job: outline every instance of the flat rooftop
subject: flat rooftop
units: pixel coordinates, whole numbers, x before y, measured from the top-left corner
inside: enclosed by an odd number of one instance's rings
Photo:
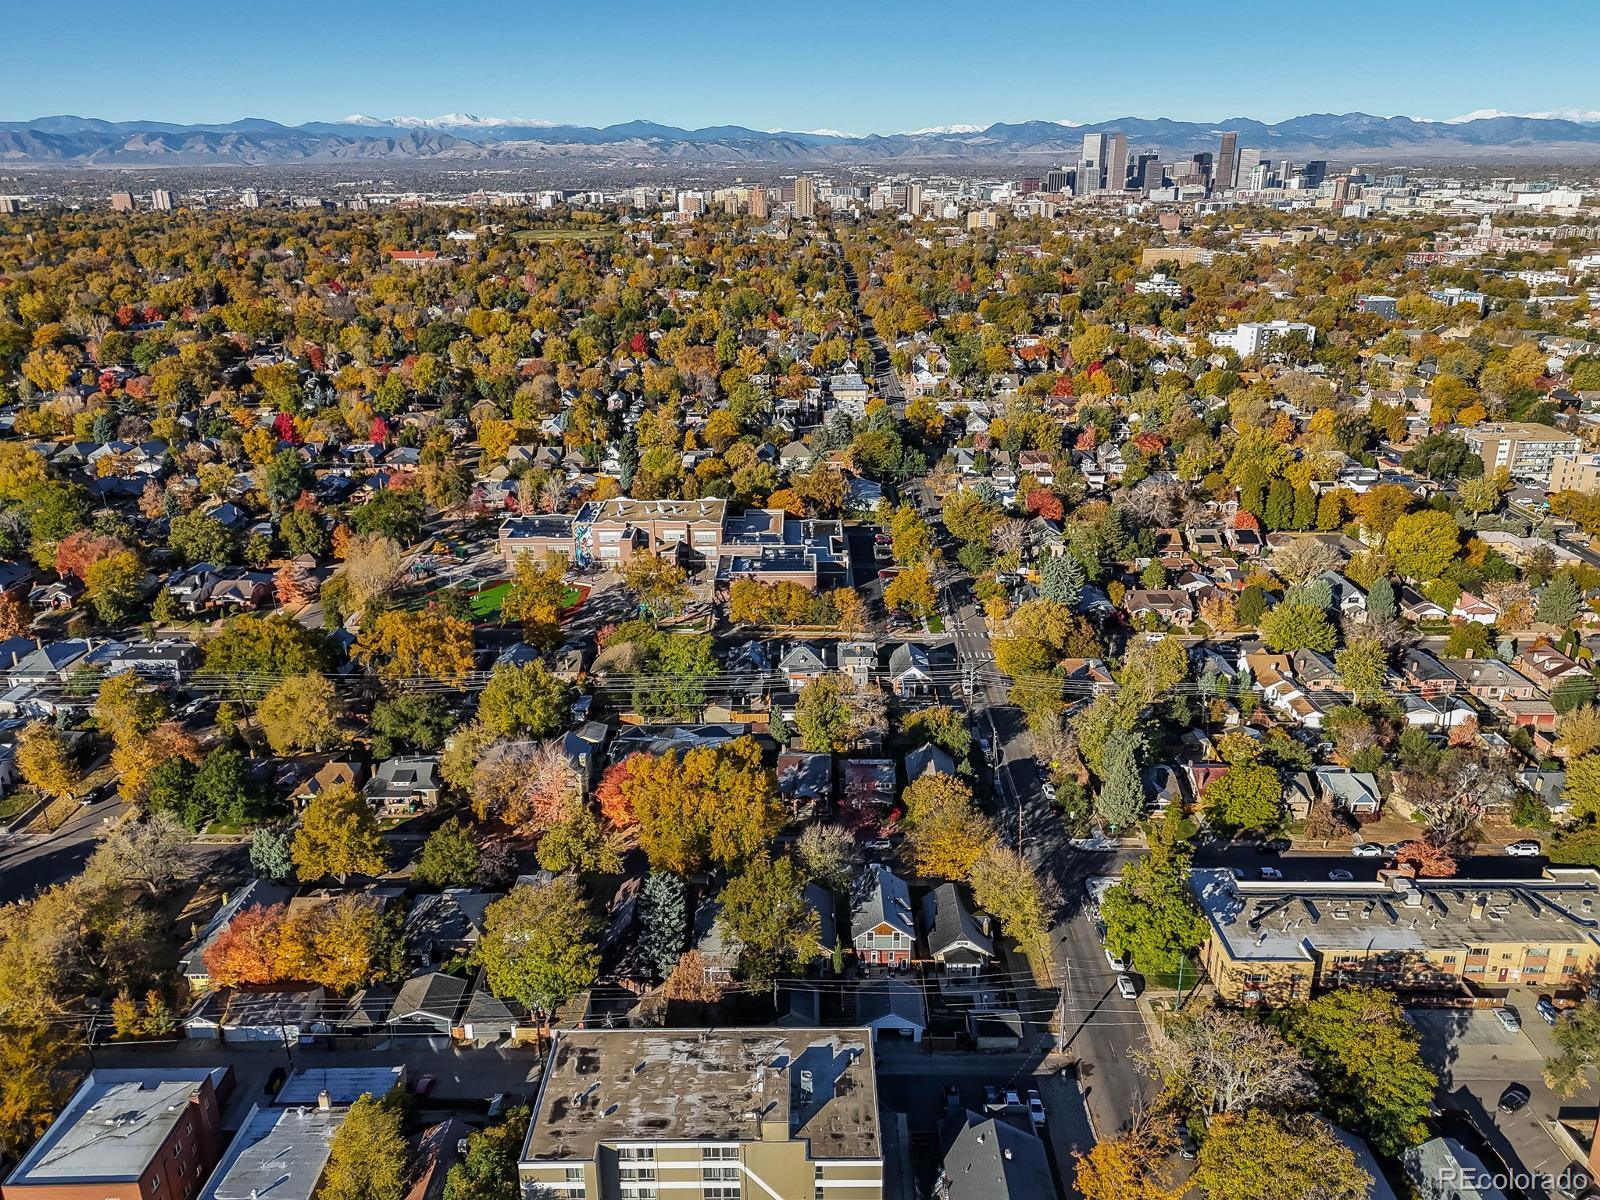
[[[324,1112],[315,1105],[288,1107],[257,1107],[251,1111],[196,1200],[309,1200],[317,1187],[330,1154],[332,1138],[344,1121],[349,1109],[339,1106]]]
[[[811,1158],[881,1158],[872,1039],[868,1029],[762,1029],[693,1031],[586,1030],[562,1032],[553,1047],[522,1156],[524,1162],[594,1158],[598,1144],[675,1141],[759,1141],[763,1122],[785,1125],[791,1140],[808,1140]]]
[[[198,1094],[207,1078],[220,1078],[226,1067],[167,1071],[103,1070],[92,1072],[53,1123],[5,1181],[10,1186],[138,1179],[177,1125],[189,1112],[189,1101]]]
[[[1310,961],[1314,951],[1407,952],[1419,954],[1488,944],[1600,945],[1600,873],[1585,869],[1546,871],[1546,878],[1522,880],[1416,879],[1397,878],[1336,883],[1236,880],[1225,868],[1201,868],[1190,871],[1192,888],[1217,937],[1235,960]]]

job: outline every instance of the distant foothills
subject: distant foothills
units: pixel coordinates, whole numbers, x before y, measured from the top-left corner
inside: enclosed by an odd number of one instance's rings
[[[931,166],[1075,161],[1084,133],[1122,131],[1131,145],[1181,152],[1211,149],[1221,131],[1238,130],[1241,143],[1260,147],[1271,156],[1312,156],[1363,161],[1600,163],[1600,121],[1494,114],[1441,122],[1355,113],[1304,115],[1274,125],[1241,117],[1206,123],[1132,117],[1085,125],[1053,121],[944,126],[901,133],[862,136],[832,130],[764,131],[730,125],[689,130],[640,121],[597,128],[510,118],[481,118],[458,112],[437,118],[375,118],[362,115],[292,126],[254,117],[226,124],[183,125],[151,121],[108,121],[64,115],[0,123],[0,163],[70,166],[176,166],[344,163],[366,161],[567,161],[575,165],[907,164]]]

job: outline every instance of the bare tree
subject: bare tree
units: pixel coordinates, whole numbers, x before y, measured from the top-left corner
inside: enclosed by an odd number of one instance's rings
[[[136,885],[153,897],[169,892],[191,877],[194,872],[190,854],[191,834],[176,817],[168,813],[158,813],[144,819],[126,817],[113,828],[92,855],[85,869],[85,876],[115,886]]]
[[[1144,480],[1118,498],[1116,504],[1135,526],[1167,527],[1175,524],[1184,512],[1188,499],[1187,487],[1176,480],[1151,477]]]
[[[1012,518],[999,522],[991,532],[991,543],[994,550],[1000,554],[1021,550],[1026,535],[1027,524],[1019,519]]]
[[[1274,572],[1291,585],[1301,584],[1341,565],[1342,559],[1337,550],[1316,538],[1297,538],[1274,552],[1270,564]]]
[[[1142,1064],[1160,1077],[1168,1088],[1179,1090],[1215,1114],[1295,1101],[1313,1094],[1306,1060],[1274,1030],[1250,1014],[1220,1009],[1206,1009],[1194,1014],[1177,1014],[1152,1035],[1149,1050],[1139,1053]]]
[[[388,595],[398,583],[404,571],[404,556],[400,547],[389,538],[379,535],[355,535],[350,538],[346,548],[344,572],[350,586],[352,599],[358,608]]]

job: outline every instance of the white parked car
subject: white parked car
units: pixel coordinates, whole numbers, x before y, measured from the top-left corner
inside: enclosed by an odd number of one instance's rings
[[[1030,1089],[1027,1093],[1027,1106],[1030,1119],[1033,1125],[1037,1127],[1044,1125],[1046,1120],[1046,1112],[1040,1094],[1037,1090]]]
[[[1526,840],[1513,843],[1505,847],[1505,855],[1519,857],[1538,857],[1543,849],[1537,841]]]
[[[1378,858],[1383,856],[1384,848],[1381,844],[1373,842],[1366,842],[1356,845],[1351,852],[1353,856],[1363,858]]]
[[[1128,965],[1127,961],[1115,954],[1106,946],[1104,953],[1110,967],[1117,972],[1123,972],[1127,970]]]
[[[1117,978],[1117,988],[1122,997],[1129,999],[1136,999],[1139,994],[1138,985],[1132,977],[1126,974],[1120,974]]]
[[[1281,880],[1283,877],[1282,872],[1277,868],[1268,866],[1264,866],[1259,869],[1260,877],[1265,880]]]
[[[1520,1016],[1516,1009],[1508,1007],[1501,1007],[1494,1010],[1495,1016],[1502,1026],[1509,1032],[1516,1033],[1521,1029],[1521,1021]]]

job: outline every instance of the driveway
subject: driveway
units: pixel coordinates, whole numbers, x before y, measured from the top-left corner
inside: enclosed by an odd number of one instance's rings
[[[1408,1009],[1407,1018],[1419,1030],[1424,1061],[1440,1076],[1439,1107],[1466,1116],[1511,1169],[1529,1174],[1522,1189],[1530,1200],[1548,1200],[1560,1196],[1543,1182],[1562,1173],[1572,1160],[1549,1132],[1562,1108],[1592,1108],[1597,1094],[1593,1088],[1570,1101],[1559,1100],[1544,1084],[1541,1071],[1545,1057],[1555,1050],[1549,1030],[1534,1010],[1535,994],[1514,996],[1511,1004],[1525,1020],[1520,1031],[1508,1032],[1490,1010]],[[1527,1086],[1533,1095],[1529,1105],[1509,1115],[1497,1112],[1500,1095],[1513,1082]]]

